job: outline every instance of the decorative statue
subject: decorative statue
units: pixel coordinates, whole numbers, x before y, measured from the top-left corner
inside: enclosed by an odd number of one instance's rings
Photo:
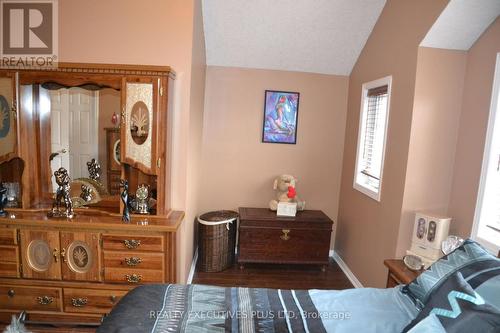
[[[150,186],[146,184],[140,184],[136,192],[135,199],[135,212],[139,214],[149,214],[149,200],[151,196]]]
[[[52,210],[48,212],[48,217],[62,217],[73,218],[75,215],[73,210],[73,206],[72,202],[70,198],[70,178],[66,169],[62,167],[55,171],[54,174],[56,182],[59,186],[56,192],[55,200],[53,204]],[[61,211],[61,207],[64,205],[65,209]]]
[[[89,178],[98,182],[100,182],[100,177],[101,167],[99,163],[94,159],[96,158],[91,158],[93,159],[89,162],[87,162],[87,165],[89,174]]]
[[[3,183],[4,182],[0,183],[0,217],[4,217],[7,216],[7,211],[4,210],[5,205],[6,207],[7,201],[7,188],[5,188]]]
[[[81,191],[80,197],[86,202],[90,202],[92,199],[92,193],[93,191],[91,187],[83,184],[81,186],[82,193]]]
[[[123,187],[123,189],[120,196],[122,201],[124,205],[122,217],[122,221],[125,223],[130,223],[129,203],[128,186],[128,181],[126,180],[121,179],[120,182],[120,187]]]
[[[284,202],[297,203],[297,211],[301,211],[305,209],[305,201],[301,201],[297,195],[295,187],[297,180],[294,176],[284,174],[276,178],[274,182],[273,188],[276,192],[276,199],[270,201],[269,206],[271,210],[276,211],[278,206],[278,202]]]

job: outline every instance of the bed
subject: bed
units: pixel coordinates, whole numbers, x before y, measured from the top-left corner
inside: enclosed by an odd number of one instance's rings
[[[500,261],[472,241],[466,241],[461,247],[437,262],[410,284],[386,289],[365,288],[342,290],[290,290],[232,287],[221,287],[202,285],[148,285],[137,287],[125,296],[104,320],[96,333],[149,333],[172,332],[335,332],[431,332],[462,332],[461,328],[473,327],[474,331],[489,332],[500,332]],[[457,296],[455,301],[450,295]]]

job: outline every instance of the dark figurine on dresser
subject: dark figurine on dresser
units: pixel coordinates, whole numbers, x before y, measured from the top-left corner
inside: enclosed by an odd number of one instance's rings
[[[128,181],[126,180],[121,179],[120,182],[120,187],[123,188],[123,189],[120,196],[124,206],[123,211],[122,217],[122,221],[125,223],[130,223],[129,201],[128,186]]]
[[[53,204],[52,210],[48,212],[48,217],[61,217],[72,218],[75,216],[72,203],[70,196],[70,178],[66,169],[62,167],[54,172],[55,179],[58,186],[55,197],[55,200]],[[62,208],[64,205],[64,211]]]
[[[99,163],[97,162],[95,158],[92,158],[92,160],[88,162],[87,161],[87,166],[89,174],[89,178],[95,181],[100,182],[100,177],[101,167]]]
[[[4,209],[7,203],[7,188],[5,188],[3,182],[0,182],[0,217],[3,217],[7,216],[8,213]]]

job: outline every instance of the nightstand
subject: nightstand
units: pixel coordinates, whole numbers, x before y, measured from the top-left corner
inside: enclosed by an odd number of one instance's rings
[[[412,281],[424,271],[422,270],[418,271],[414,271],[407,268],[402,259],[388,259],[384,260],[384,264],[388,269],[388,275],[386,288],[391,288],[396,286],[400,284],[407,284]]]

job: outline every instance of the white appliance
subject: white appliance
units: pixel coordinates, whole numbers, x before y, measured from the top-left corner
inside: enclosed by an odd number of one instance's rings
[[[422,212],[416,212],[411,248],[407,252],[407,254],[415,255],[421,258],[425,268],[429,267],[434,262],[444,255],[441,250],[441,244],[448,236],[451,218],[434,214],[430,214]]]

